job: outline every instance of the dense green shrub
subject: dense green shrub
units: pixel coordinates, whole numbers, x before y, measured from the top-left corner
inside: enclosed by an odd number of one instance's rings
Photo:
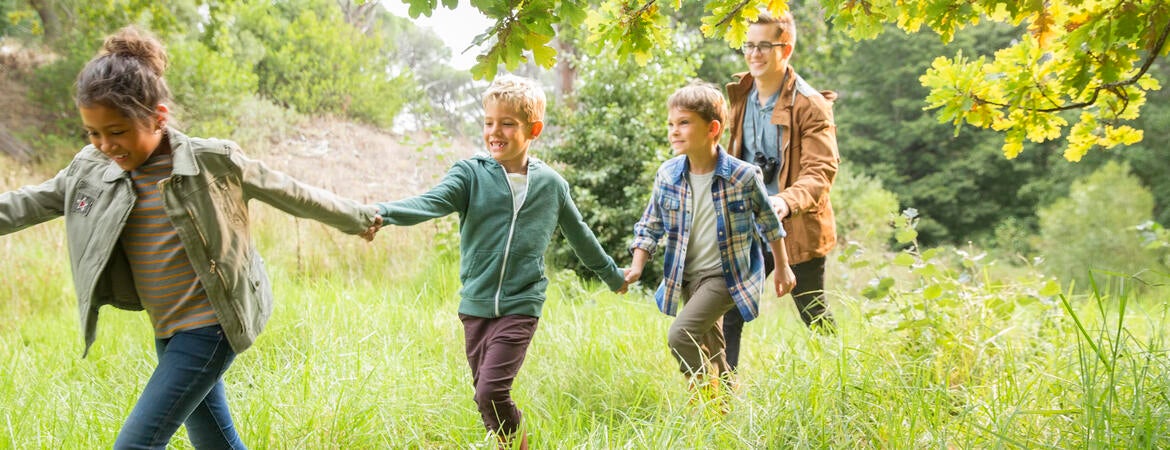
[[[1116,272],[1131,275],[1160,266],[1157,256],[1145,248],[1137,227],[1151,219],[1153,210],[1152,194],[1130,172],[1129,165],[1110,162],[1088,177],[1073,183],[1068,196],[1039,211],[1040,225],[1039,250],[1044,258],[1044,266],[1049,272],[1066,280],[1072,280],[1083,286],[1089,280],[1089,270]]]
[[[67,162],[69,157],[88,142],[83,138],[81,123],[74,99],[74,84],[78,73],[97,48],[84,42],[73,43],[70,51],[63,52],[60,58],[35,70],[28,81],[28,98],[44,111],[48,119],[38,135],[28,136],[28,142],[37,152],[36,156],[38,160],[47,162],[57,160]]]
[[[548,134],[551,144],[541,157],[565,164],[562,173],[571,185],[574,199],[587,224],[592,227],[603,247],[622,265],[629,264],[627,249],[633,235],[633,226],[641,216],[649,199],[655,172],[660,164],[671,155],[666,138],[666,99],[676,89],[686,84],[686,79],[693,75],[697,61],[677,55],[662,55],[645,68],[612,64],[611,55],[604,54],[594,58],[583,59],[577,66],[580,74],[580,87],[572,98],[551,112],[549,124],[555,128]],[[585,273],[565,240],[557,239],[552,248],[555,264]],[[655,259],[647,264],[643,279],[646,285],[656,284],[660,276],[661,256],[655,255]]]
[[[238,118],[240,105],[256,91],[257,76],[232,58],[232,52],[216,51],[209,48],[200,41],[186,40],[178,42],[168,48],[171,65],[167,75],[175,100],[182,109],[182,120],[189,125],[187,131],[193,135],[231,137],[239,123]]]
[[[253,41],[264,48],[255,68],[260,94],[303,113],[316,114],[328,113],[348,116],[382,127],[390,127],[407,100],[403,94],[411,85],[409,78],[404,76],[390,77],[387,71],[389,64],[380,51],[383,41],[375,30],[367,35],[345,22],[337,8],[318,2],[299,9],[274,13],[272,5],[257,4],[240,13],[238,20],[238,41]],[[283,5],[274,9],[292,9],[292,5]]]
[[[838,231],[838,239],[857,242],[867,248],[877,250],[885,249],[893,235],[891,221],[898,213],[898,200],[896,195],[884,188],[881,180],[864,173],[848,164],[841,164],[832,189],[832,199]]]

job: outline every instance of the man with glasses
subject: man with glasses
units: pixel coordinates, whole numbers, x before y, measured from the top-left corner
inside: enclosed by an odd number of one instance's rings
[[[804,322],[812,329],[831,333],[836,326],[825,302],[824,289],[825,260],[836,241],[835,221],[829,194],[839,163],[832,106],[836,93],[816,91],[789,66],[796,42],[796,30],[791,13],[787,12],[778,18],[763,13],[750,25],[742,49],[749,71],[735,75],[737,80],[726,85],[730,107],[729,122],[730,136],[728,152],[742,160],[755,163],[762,169],[770,200],[787,233],[786,244],[790,266],[797,279],[792,295]],[[741,315],[728,313],[724,318],[727,358],[732,371],[738,363],[739,345],[743,322]],[[766,270],[769,274],[774,268],[767,264]],[[764,261],[770,264],[771,258],[766,255]]]

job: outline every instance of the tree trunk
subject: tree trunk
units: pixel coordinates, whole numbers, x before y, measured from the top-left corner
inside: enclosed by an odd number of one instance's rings
[[[346,22],[357,29],[364,34],[369,34],[377,14],[380,3],[375,1],[367,1],[363,3],[357,3],[352,0],[338,0],[337,3],[343,12]]]
[[[0,123],[0,153],[8,155],[20,163],[29,163],[32,159],[32,149],[26,144],[11,134],[8,130],[6,124]]]
[[[574,66],[576,49],[571,43],[563,39],[559,39],[557,44],[559,56],[555,69],[558,75],[558,92],[562,99],[570,99],[574,89],[574,86],[577,76],[576,66]],[[570,109],[575,108],[575,105],[569,104]]]
[[[61,18],[58,12],[58,4],[56,0],[28,0],[32,8],[36,10],[41,20],[45,42],[51,45],[59,41],[62,35],[62,27]]]

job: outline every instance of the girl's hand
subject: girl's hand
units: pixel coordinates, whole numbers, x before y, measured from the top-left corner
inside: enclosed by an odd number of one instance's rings
[[[358,235],[369,242],[373,240],[376,234],[380,229],[382,227],[383,221],[381,216],[375,216],[374,223],[364,232]]]

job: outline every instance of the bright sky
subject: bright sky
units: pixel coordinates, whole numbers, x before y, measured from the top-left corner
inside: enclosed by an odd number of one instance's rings
[[[484,31],[492,23],[466,1],[461,1],[458,7],[454,10],[447,9],[440,4],[435,10],[430,17],[420,16],[412,22],[421,28],[428,28],[441,38],[452,51],[452,60],[449,64],[458,69],[467,69],[475,64],[475,58],[479,53],[481,49],[477,47],[462,53],[472,43],[473,39]],[[385,0],[380,3],[391,13],[401,17],[409,18],[408,12],[409,6],[401,0]]]

